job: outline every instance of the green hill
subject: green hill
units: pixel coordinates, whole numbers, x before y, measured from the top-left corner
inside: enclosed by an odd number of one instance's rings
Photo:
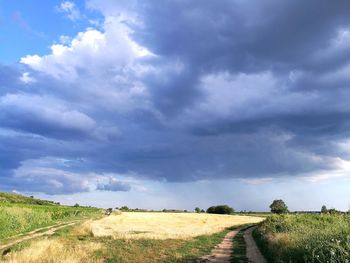
[[[36,198],[23,196],[23,195],[16,194],[14,193],[0,192],[0,203],[11,203],[28,204],[47,205],[56,205],[53,201],[41,200]]]

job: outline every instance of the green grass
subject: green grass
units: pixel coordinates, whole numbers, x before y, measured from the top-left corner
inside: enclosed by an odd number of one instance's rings
[[[231,261],[229,262],[234,263],[247,263],[249,262],[247,257],[246,256],[246,244],[244,238],[244,232],[252,225],[248,225],[244,227],[239,231],[239,232],[233,239],[233,245]]]
[[[24,204],[28,204],[47,205],[58,205],[52,201],[43,200],[31,197],[28,197],[21,195],[13,193],[0,192],[0,204],[3,203],[14,203],[19,204],[19,203]]]
[[[342,214],[332,215],[300,214],[294,215],[276,215],[269,217],[265,220],[254,234],[256,240],[266,258],[271,262],[300,262],[321,263],[326,262],[331,263],[350,262],[350,216]]]
[[[47,204],[47,200],[40,203],[40,200],[5,193],[1,193],[2,202],[0,202],[0,240],[3,240],[7,238],[43,227],[52,225],[58,222],[83,217],[85,216],[99,214],[100,210],[96,208],[76,207],[63,206],[57,205]],[[31,203],[34,199],[35,203]]]
[[[223,237],[227,234],[228,230],[211,235],[205,235],[187,240],[172,239],[164,240],[154,240],[150,239],[134,240],[129,240],[119,239],[115,240],[108,238],[101,238],[97,241],[102,242],[106,249],[100,252],[99,257],[107,260],[105,261],[110,263],[121,262],[178,262],[187,262],[192,261],[204,255],[210,254],[211,250],[219,243],[222,241]]]

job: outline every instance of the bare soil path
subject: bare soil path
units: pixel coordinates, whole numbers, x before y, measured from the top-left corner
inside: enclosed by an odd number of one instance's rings
[[[256,227],[257,226],[249,228],[244,232],[244,238],[246,245],[247,253],[247,257],[249,261],[249,263],[267,263],[266,259],[264,258],[256,244],[256,243],[252,235],[252,233]]]
[[[68,222],[55,225],[46,228],[42,228],[34,230],[19,238],[2,245],[0,243],[0,251],[4,251],[3,253],[10,248],[15,245],[24,241],[47,235],[49,236],[54,234],[57,231],[65,227],[70,226],[76,224],[81,221],[71,221],[73,222]],[[46,230],[44,231],[40,231],[44,229]]]
[[[213,249],[211,254],[207,256],[200,258],[199,262],[212,263],[229,263],[231,258],[232,250],[232,243],[234,236],[241,230],[239,229],[232,231],[227,234],[226,235],[223,240],[217,247]]]

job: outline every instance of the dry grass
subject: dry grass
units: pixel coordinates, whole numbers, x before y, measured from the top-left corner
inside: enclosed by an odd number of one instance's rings
[[[69,245],[62,240],[58,239],[44,239],[39,241],[34,242],[28,247],[22,250],[15,253],[12,253],[5,257],[2,262],[13,263],[81,263],[85,262],[98,263],[102,263],[102,260],[94,259],[92,258],[95,251],[102,249],[100,244],[91,242],[89,243]]]
[[[113,236],[114,238],[137,239],[184,239],[202,235],[212,234],[223,230],[228,227],[252,223],[257,223],[263,220],[265,218],[245,216],[222,215],[206,214],[182,213],[146,213],[148,212],[130,213],[124,212],[120,215],[114,215],[89,223],[93,235],[98,237],[105,236]],[[88,227],[85,223],[84,228]]]

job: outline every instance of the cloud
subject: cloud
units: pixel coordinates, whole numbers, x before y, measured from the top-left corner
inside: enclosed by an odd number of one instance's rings
[[[30,192],[40,192],[48,194],[69,194],[79,192],[88,192],[92,186],[92,180],[94,180],[94,176],[70,172],[55,167],[57,160],[49,158],[43,158],[41,159],[32,159],[22,162],[21,166],[15,170],[13,180],[21,183],[13,184],[14,190]]]
[[[70,134],[73,136],[80,136],[90,134],[95,127],[95,121],[85,114],[73,109],[71,109],[58,100],[50,97],[26,94],[22,93],[23,94],[7,94],[0,98],[0,105],[1,111],[0,118],[4,124],[3,127],[8,127],[47,136],[66,136]]]
[[[58,168],[51,164],[44,167],[39,162],[28,177],[37,182],[44,180],[44,185],[50,184],[38,174],[50,173],[54,190],[58,193],[67,186],[68,192],[87,190],[83,178],[90,178],[88,174],[103,175],[103,180],[95,187],[108,191],[127,191],[132,184],[122,180],[110,178],[109,174],[134,174],[136,178],[146,178],[156,181],[183,182],[239,178],[251,183],[264,182],[270,178],[302,178],[345,171],[343,163],[349,161],[350,153],[343,148],[350,137],[349,77],[350,59],[348,52],[350,20],[345,10],[349,8],[348,1],[341,1],[336,5],[326,2],[311,1],[306,4],[302,1],[282,2],[272,0],[264,3],[239,1],[202,2],[164,1],[158,3],[135,1],[90,1],[85,5],[91,12],[98,12],[104,17],[101,26],[88,28],[69,38],[62,38],[60,44],[53,44],[49,53],[45,55],[28,54],[20,59],[22,69],[0,66],[0,118],[3,131],[0,137],[0,150],[12,149],[6,154],[0,154],[1,170],[7,186],[19,184],[20,167],[29,159],[41,159],[48,156],[70,160],[72,166]],[[68,4],[65,8],[69,13],[75,7]],[[73,189],[66,185],[73,180]],[[80,178],[77,183],[71,178]]]
[[[66,13],[68,18],[73,21],[76,21],[80,19],[81,18],[81,14],[78,8],[75,4],[74,2],[66,1],[64,2],[62,2],[57,8],[57,10],[63,13]]]
[[[78,33],[76,37],[69,42],[68,45],[62,44],[56,44],[51,46],[52,54],[44,56],[30,55],[21,58],[21,63],[29,66],[35,70],[47,74],[63,81],[72,81],[77,79],[81,74],[85,72],[91,77],[103,77],[102,69],[108,69],[108,72],[114,73],[118,77],[118,72],[126,69],[131,66],[135,59],[150,55],[146,49],[140,46],[129,38],[128,29],[118,18],[112,17],[108,17],[105,21],[104,25],[105,33],[95,29],[88,29],[84,32]]]
[[[13,189],[17,191],[30,192],[39,192],[51,195],[57,195],[89,192],[94,190],[109,191],[129,191],[132,183],[137,185],[137,181],[136,181],[130,177],[123,178],[126,181],[118,180],[111,175],[91,173],[73,172],[68,169],[75,165],[70,160],[50,157],[42,157],[44,158],[31,159],[21,162],[21,165],[15,170],[13,178],[11,179],[13,183]]]
[[[121,191],[125,192],[130,191],[131,187],[128,183],[120,181],[112,177],[110,177],[108,181],[104,184],[102,184],[102,183],[97,186],[97,190],[108,191],[113,191],[118,192],[116,191]]]
[[[20,80],[26,84],[30,84],[36,82],[36,80],[35,79],[31,77],[29,72],[24,72],[20,78]]]

